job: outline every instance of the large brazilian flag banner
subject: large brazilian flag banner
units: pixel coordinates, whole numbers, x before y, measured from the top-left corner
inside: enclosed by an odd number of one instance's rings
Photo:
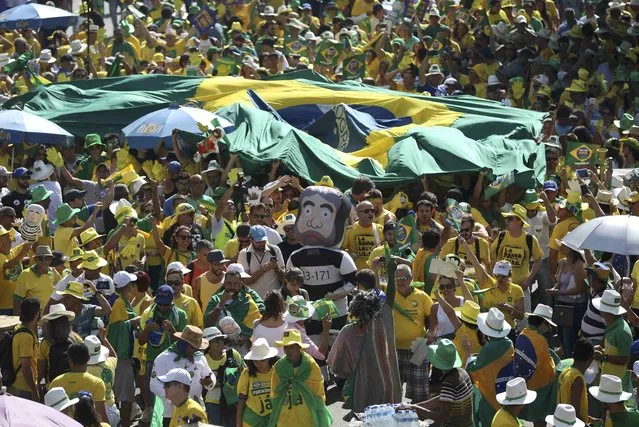
[[[3,108],[18,107],[51,120],[80,138],[90,133],[120,132],[126,125],[148,113],[168,106],[172,102],[182,104],[194,101],[207,110],[214,111],[235,124],[236,130],[228,135],[224,151],[238,152],[248,175],[261,170],[278,158],[294,173],[310,182],[316,182],[327,174],[340,189],[348,188],[356,177],[363,174],[370,177],[381,188],[404,184],[423,175],[448,175],[490,169],[495,177],[514,172],[516,183],[527,189],[543,180],[545,172],[544,147],[536,142],[541,132],[544,114],[504,106],[498,103],[468,96],[438,98],[398,92],[352,82],[334,84],[311,71],[282,74],[268,80],[250,80],[234,77],[205,78],[157,75],[142,75],[81,81],[43,86],[7,102]]]

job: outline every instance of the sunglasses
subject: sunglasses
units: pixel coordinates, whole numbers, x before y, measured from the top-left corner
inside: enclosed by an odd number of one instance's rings
[[[471,233],[472,231],[472,229],[470,228],[461,228],[460,231],[466,233]]]
[[[167,285],[171,286],[172,287],[177,287],[183,284],[179,281],[167,281]]]
[[[396,280],[410,280],[411,278],[407,276],[396,276]]]
[[[374,210],[369,208],[370,209],[366,209],[358,211],[358,213],[370,214],[370,213],[374,212]]]
[[[507,275],[496,275],[496,278],[499,279],[507,279],[510,277]]]

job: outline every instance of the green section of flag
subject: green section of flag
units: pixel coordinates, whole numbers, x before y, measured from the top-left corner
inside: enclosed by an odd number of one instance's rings
[[[323,40],[317,45],[315,53],[316,58],[315,63],[319,65],[335,67],[337,64],[343,47],[340,43],[334,40]]]
[[[365,54],[359,54],[347,57],[343,62],[343,77],[345,80],[356,79],[364,79],[366,70]]]
[[[238,74],[239,70],[239,61],[233,58],[224,57],[220,57],[215,61],[214,66],[217,71],[217,76],[234,76]]]
[[[500,192],[509,186],[515,183],[515,173],[516,172],[512,171],[497,177],[486,189],[484,193],[484,198],[487,199]]]
[[[393,250],[393,254],[400,254],[404,250],[411,247],[414,244],[420,242],[420,234],[416,225],[415,216],[414,212],[411,211],[397,222],[394,229],[395,243]]]
[[[591,144],[587,144],[579,142],[568,142],[567,151],[565,158],[565,164],[568,166],[572,166],[581,167],[595,164],[597,159],[596,150],[598,146]]]
[[[305,43],[301,40],[299,36],[295,37],[291,36],[287,30],[284,39],[284,54],[287,55],[294,54],[298,54],[303,56],[307,54],[307,47]]]

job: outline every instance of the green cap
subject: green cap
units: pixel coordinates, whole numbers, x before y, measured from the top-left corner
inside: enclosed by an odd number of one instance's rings
[[[93,146],[94,145],[99,145],[104,146],[99,135],[97,134],[87,134],[85,138],[85,149],[87,149]]]
[[[631,114],[627,113],[624,113],[622,117],[621,117],[619,121],[615,121],[614,124],[618,126],[620,129],[624,131],[630,129],[634,123],[634,118]]]
[[[399,44],[401,46],[405,46],[405,43],[403,39],[398,37],[392,40],[392,45],[397,44]]]
[[[53,191],[50,191],[46,189],[43,185],[40,185],[36,187],[31,191],[31,203],[35,203],[40,202],[49,198],[53,193]]]
[[[124,35],[128,36],[134,33],[134,27],[126,20],[122,20],[119,24],[119,28],[120,28]]]
[[[207,52],[207,56],[213,53],[218,53],[222,50],[218,47],[216,46],[212,46],[208,48]]]
[[[523,197],[520,201],[519,203],[527,209],[538,206],[541,201],[538,196],[537,192],[533,189],[527,189]]]
[[[174,19],[171,25],[174,26],[182,27],[184,26],[184,22],[182,20],[178,19]]]
[[[64,223],[68,221],[80,212],[80,209],[72,208],[68,203],[62,203],[56,210],[56,218],[53,222],[59,225]]]
[[[213,197],[215,199],[220,198],[226,193],[227,189],[228,188],[222,187],[218,187],[214,190]]]
[[[200,7],[196,5],[193,5],[189,7],[188,12],[191,15],[195,15],[201,11]]]

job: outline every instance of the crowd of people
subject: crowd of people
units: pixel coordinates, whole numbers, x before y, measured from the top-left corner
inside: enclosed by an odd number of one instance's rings
[[[160,153],[130,148],[114,134],[88,134],[73,147],[0,143],[0,314],[20,317],[0,352],[4,385],[12,395],[44,403],[88,427],[158,422],[171,427],[200,421],[223,426],[330,425],[334,417],[326,406],[327,388],[337,387],[351,418],[378,404],[396,404],[442,426],[516,426],[524,420],[538,426],[639,426],[636,391],[639,381],[639,263],[637,256],[581,249],[564,239],[569,232],[594,218],[639,214],[639,173],[620,181],[611,177],[618,168],[634,168],[639,160],[639,134],[638,3],[512,0],[378,3],[372,0],[313,2],[151,2],[109,2],[114,31],[107,35],[101,3],[94,3],[75,32],[0,29],[0,96],[4,101],[46,83],[147,73],[260,79],[294,70],[311,69],[336,82],[355,78],[366,84],[431,96],[474,95],[514,106],[548,113],[539,142],[545,149],[546,177],[527,189],[513,182],[496,192],[489,171],[443,176],[426,176],[393,188],[379,188],[365,175],[354,180],[350,188],[336,189],[329,175],[316,182],[303,182],[279,160],[250,177],[243,175],[241,153],[208,153],[192,158],[183,151],[174,132],[172,150]],[[577,170],[568,162],[570,144],[577,141],[607,150],[606,158]],[[206,15],[215,12],[215,20],[206,27]]]

